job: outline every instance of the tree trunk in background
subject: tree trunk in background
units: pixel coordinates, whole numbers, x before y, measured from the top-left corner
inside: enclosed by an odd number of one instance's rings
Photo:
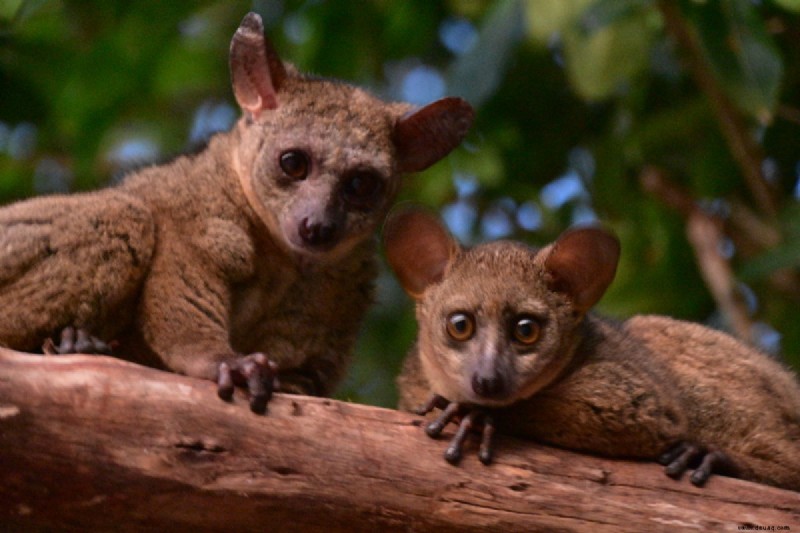
[[[703,490],[665,476],[658,465],[592,457],[499,436],[497,441],[495,465],[481,466],[473,448],[457,468],[442,459],[446,442],[426,438],[416,416],[385,409],[302,396],[276,395],[266,416],[253,415],[238,392],[233,405],[218,400],[214,384],[99,356],[33,356],[0,349],[0,530],[153,531],[535,531],[740,531],[739,525],[787,526],[800,531],[800,494],[733,479],[714,477]]]

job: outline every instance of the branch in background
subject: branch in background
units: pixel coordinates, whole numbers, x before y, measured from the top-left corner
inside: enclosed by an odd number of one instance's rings
[[[720,248],[724,238],[720,221],[696,209],[688,218],[686,224],[687,237],[694,250],[702,276],[720,310],[727,319],[732,332],[740,339],[752,345],[754,339],[752,332],[752,321],[737,286],[735,275],[730,264],[720,253]]]
[[[729,148],[742,173],[760,214],[740,202],[732,201],[730,217],[725,221],[726,231],[743,257],[753,257],[780,244],[783,238],[776,220],[778,209],[775,190],[764,178],[761,165],[765,158],[763,150],[748,131],[744,120],[714,75],[697,35],[685,19],[678,4],[670,0],[659,0],[658,5],[667,29],[684,52],[684,57],[695,81],[710,103]],[[790,270],[781,270],[771,274],[768,280],[771,286],[796,301],[800,301],[800,273]],[[788,120],[799,120],[798,110],[781,105],[777,110],[778,115]],[[668,192],[662,191],[658,196],[667,204],[683,213],[688,219],[689,213],[686,208],[675,205],[675,201],[665,196]],[[687,199],[693,202],[692,196],[687,195]]]
[[[740,202],[736,201],[730,203],[730,214],[726,221],[727,234],[732,238],[738,252],[745,258],[752,258],[781,244],[782,238],[779,230],[773,225],[766,222],[756,215],[751,209]],[[769,273],[768,281],[771,286],[781,294],[800,303],[800,273],[796,269],[786,268]]]
[[[498,436],[496,462],[487,468],[469,453],[457,468],[445,462],[442,455],[447,442],[428,439],[419,425],[419,417],[396,411],[317,398],[277,394],[264,417],[252,414],[238,392],[232,405],[218,400],[214,384],[99,356],[36,356],[0,350],[0,531],[280,531],[291,532],[414,531],[418,532],[599,531],[675,531],[676,527],[700,531],[734,531],[746,524],[785,525],[800,523],[800,493],[715,475],[702,490],[685,479],[674,481],[657,464],[598,458]]]
[[[751,258],[779,245],[782,239],[780,232],[775,225],[766,222],[741,202],[733,201],[730,205],[730,213],[725,220],[703,213],[701,215],[713,219],[720,239],[726,236],[731,238],[739,254],[745,258]],[[640,175],[640,181],[643,188],[657,198],[668,207],[680,213],[688,221],[698,209],[696,200],[689,193],[670,181],[663,170],[650,166],[644,168]],[[800,277],[796,271],[789,269],[783,269],[771,273],[768,279],[769,284],[784,295],[800,302]],[[728,261],[726,261],[731,278],[735,277]],[[711,282],[706,280],[709,290],[713,293]],[[735,315],[726,315],[733,324]],[[698,255],[698,265],[704,264]],[[721,300],[717,300],[722,310]],[[704,280],[708,274],[703,272]]]
[[[686,230],[687,238],[693,249],[701,275],[718,307],[727,319],[733,333],[740,339],[748,343],[753,343],[751,318],[737,288],[735,275],[729,261],[722,256],[720,247],[724,237],[722,220],[701,210],[690,194],[668,180],[663,171],[653,167],[645,167],[640,176],[640,182],[646,191],[658,198],[666,205],[682,214],[686,220]]]
[[[789,122],[800,125],[800,109],[786,105],[779,105],[775,115]]]
[[[778,205],[775,192],[764,178],[761,165],[765,158],[762,148],[749,133],[744,120],[713,74],[712,68],[707,60],[697,35],[685,19],[677,2],[670,0],[660,0],[657,4],[660,10],[667,30],[685,53],[685,58],[695,81],[703,93],[707,96],[732,155],[739,166],[746,183],[759,210],[771,219],[778,214]]]
[[[734,240],[738,251],[746,258],[753,257],[776,247],[781,244],[782,238],[780,231],[776,226],[765,221],[739,200],[730,201],[730,212],[726,221],[730,235]]]

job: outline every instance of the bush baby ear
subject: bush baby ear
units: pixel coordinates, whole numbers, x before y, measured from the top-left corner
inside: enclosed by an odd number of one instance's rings
[[[543,265],[553,278],[550,284],[552,290],[563,293],[569,297],[578,311],[584,313],[598,302],[614,278],[620,254],[620,245],[618,239],[608,231],[597,227],[589,227],[569,230],[560,236],[550,249]]]
[[[277,93],[287,74],[284,66],[271,44],[264,36],[264,30],[261,17],[257,14],[251,12],[246,15],[232,38],[229,58],[233,89],[237,101],[242,110],[256,119],[264,109],[275,109],[278,105]]]
[[[404,173],[421,171],[440,160],[461,143],[471,126],[474,116],[473,108],[463,98],[447,97],[410,112],[399,118],[395,124],[392,137],[396,150],[399,172]]]
[[[442,280],[445,270],[460,249],[459,245],[451,236],[436,216],[420,209],[409,209],[392,214],[385,224],[383,234],[387,259],[404,289],[412,298],[419,299],[427,287]]]

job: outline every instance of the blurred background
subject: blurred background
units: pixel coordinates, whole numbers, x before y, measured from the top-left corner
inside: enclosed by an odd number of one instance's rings
[[[450,0],[360,1],[228,0],[165,2],[158,0],[0,0],[0,204],[33,195],[99,188],[119,180],[129,168],[175,155],[230,127],[239,114],[230,91],[227,57],[228,43],[243,15],[251,9],[263,15],[268,34],[283,57],[303,70],[360,84],[382,97],[423,104],[445,95],[463,95],[477,108],[477,122],[464,145],[428,171],[408,178],[401,199],[421,202],[439,211],[454,233],[468,245],[497,238],[517,238],[538,246],[548,242],[572,224],[601,220],[619,234],[624,252],[616,280],[598,308],[602,313],[621,318],[637,313],[666,314],[723,328],[800,370],[800,77],[800,0]],[[412,305],[386,271],[378,281],[378,301],[364,327],[354,365],[338,397],[387,407],[395,404],[394,378],[415,334]]]

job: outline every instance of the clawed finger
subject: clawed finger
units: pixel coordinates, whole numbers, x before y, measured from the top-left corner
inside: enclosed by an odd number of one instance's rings
[[[426,426],[425,430],[427,435],[430,437],[435,438],[439,436],[446,425],[458,414],[460,407],[458,403],[453,402],[447,405],[438,418]]]
[[[446,426],[457,417],[461,417],[455,434],[449,443],[444,455],[445,460],[451,464],[457,464],[463,458],[463,449],[469,434],[478,429],[481,431],[481,440],[478,455],[480,461],[486,465],[491,463],[493,455],[493,437],[495,430],[494,420],[488,412],[483,409],[448,401],[440,395],[433,395],[426,404],[419,408],[416,412],[421,415],[427,414],[437,407],[443,409],[439,416],[425,427],[426,434],[433,439],[439,437]]]
[[[688,469],[693,465],[697,465],[690,478],[691,483],[698,487],[704,485],[713,473],[727,473],[735,475],[737,470],[734,463],[727,454],[718,450],[710,451],[706,448],[690,442],[682,442],[668,450],[657,459],[659,463],[665,466],[665,473],[676,480]]]
[[[713,473],[726,473],[736,475],[737,469],[734,463],[727,454],[718,450],[717,451],[709,452],[704,456],[701,463],[691,476],[690,481],[696,486],[703,486]]]
[[[433,394],[429,400],[424,404],[413,411],[417,415],[423,416],[427,414],[437,408],[441,409],[445,409],[449,403],[445,398],[437,394]]]
[[[225,401],[229,401],[232,399],[234,391],[234,383],[231,374],[230,366],[227,363],[223,362],[219,364],[218,371],[217,386],[218,384],[218,397]]]
[[[673,478],[679,478],[687,469],[690,463],[699,456],[702,452],[696,445],[690,444],[686,444],[676,458],[675,458],[666,466],[665,471],[667,475]]]
[[[260,414],[264,413],[275,388],[275,379],[277,372],[277,366],[262,353],[257,353],[225,361],[219,364],[217,377],[218,395],[221,399],[228,401],[232,399],[235,385],[245,386],[250,394],[250,410]]]
[[[103,341],[98,338],[93,336],[85,329],[69,326],[61,330],[59,342],[57,346],[51,338],[46,339],[43,344],[42,349],[43,353],[50,355],[81,354],[99,354],[110,355],[112,352],[112,345]]]
[[[457,431],[450,443],[444,454],[445,460],[451,464],[455,464],[459,462],[463,454],[462,453],[463,446],[468,434],[473,427],[475,422],[476,412],[472,411],[463,417],[460,423]]]
[[[494,420],[488,413],[483,416],[483,428],[481,438],[481,443],[478,456],[480,461],[485,465],[489,465],[491,463],[493,456],[493,437],[495,431]]]
[[[657,462],[663,466],[667,466],[680,456],[684,451],[688,445],[686,442],[681,442],[670,448],[657,458]]]

